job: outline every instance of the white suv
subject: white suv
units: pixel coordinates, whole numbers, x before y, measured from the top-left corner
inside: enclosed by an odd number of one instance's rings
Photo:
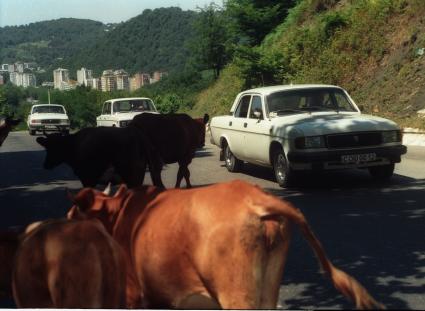
[[[56,132],[60,132],[65,134],[69,134],[70,124],[65,108],[61,105],[51,104],[38,104],[32,106],[30,113],[27,120],[27,124],[30,135],[35,135],[37,131],[45,132],[50,131]]]
[[[153,102],[150,98],[142,97],[133,97],[131,98],[121,98],[111,99],[104,102],[102,110],[101,115],[96,118],[97,126],[120,127],[126,127],[131,120],[138,114],[147,112],[150,113],[158,113],[155,106]]]

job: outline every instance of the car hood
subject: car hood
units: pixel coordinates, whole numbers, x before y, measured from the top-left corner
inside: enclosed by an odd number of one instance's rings
[[[68,118],[69,117],[65,114],[53,113],[38,113],[30,115],[30,119],[32,120],[49,119],[63,119],[67,120]]]
[[[393,121],[379,117],[357,113],[335,112],[315,112],[309,113],[274,117],[272,120],[272,126],[277,135],[292,136],[297,136],[301,135],[306,136],[325,135],[335,133],[371,131],[382,131],[399,129],[398,125]]]

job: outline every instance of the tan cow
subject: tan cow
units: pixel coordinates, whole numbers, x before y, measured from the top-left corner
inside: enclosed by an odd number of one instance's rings
[[[312,232],[302,213],[290,204],[264,192],[260,188],[241,181],[234,181],[190,190],[175,189],[162,191],[152,186],[145,186],[129,190],[122,186],[112,198],[96,190],[85,188],[73,199],[75,204],[68,213],[68,217],[95,217],[101,220],[112,235],[123,247],[126,254],[130,281],[127,290],[127,298],[130,304],[143,294],[145,306],[151,308],[219,308],[255,309],[276,308],[280,284],[287,255],[290,238],[290,223],[296,224],[312,247],[326,273],[338,291],[355,302],[356,308],[382,308],[355,279],[333,266],[327,258],[319,241]]]
[[[82,221],[74,220],[53,220],[35,224],[30,227],[16,254],[15,265],[12,278],[13,295],[18,308],[114,308],[125,307],[125,292],[126,276],[123,251],[107,232],[99,221],[87,220]]]

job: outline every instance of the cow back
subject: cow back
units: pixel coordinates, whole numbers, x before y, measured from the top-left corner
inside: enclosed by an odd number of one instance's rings
[[[168,114],[164,115],[158,114],[143,113],[135,117],[129,126],[134,126],[138,128],[147,135],[159,155],[165,163],[171,163],[178,162],[186,158],[192,158],[196,149],[203,146],[205,138],[205,125],[198,121],[193,119],[188,114]]]
[[[23,240],[17,252],[13,278],[13,292],[17,307],[25,308],[116,308],[125,306],[125,267],[123,254],[121,249],[118,245],[106,232],[100,222],[86,221],[75,221],[57,220],[43,223],[29,233]]]

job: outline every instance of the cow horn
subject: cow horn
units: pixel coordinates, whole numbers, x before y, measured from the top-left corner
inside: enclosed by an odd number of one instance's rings
[[[104,190],[103,193],[108,196],[110,196],[111,192],[111,183],[110,181]]]

